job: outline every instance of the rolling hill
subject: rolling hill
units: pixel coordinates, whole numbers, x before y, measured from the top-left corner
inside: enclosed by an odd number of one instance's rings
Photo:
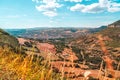
[[[15,49],[16,48],[19,46],[19,43],[17,39],[6,32],[4,30],[0,29],[0,45],[2,46],[6,45],[11,47]]]

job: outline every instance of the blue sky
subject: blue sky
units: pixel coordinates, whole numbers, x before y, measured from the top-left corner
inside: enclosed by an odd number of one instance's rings
[[[120,19],[120,0],[0,0],[0,28],[5,28],[3,29],[10,28],[25,28],[42,27],[98,27],[102,25],[106,25],[111,23]]]

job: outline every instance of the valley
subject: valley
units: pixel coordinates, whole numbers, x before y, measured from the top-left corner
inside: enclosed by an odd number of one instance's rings
[[[44,60],[48,60],[48,64],[51,69],[54,72],[60,75],[62,79],[64,78],[68,80],[80,80],[89,78],[89,80],[101,80],[105,79],[110,80],[114,79],[119,80],[120,78],[120,27],[103,26],[99,28],[88,29],[70,28],[48,28],[22,29],[10,30],[6,29],[7,33],[2,30],[0,30],[0,42],[2,47],[4,48],[4,45],[8,45],[7,46],[12,48],[13,51],[13,48],[15,52],[17,52],[21,53],[25,55],[32,55],[40,57],[44,62]],[[18,50],[15,50],[16,46],[20,46]],[[108,67],[108,71],[106,73],[106,71]],[[115,23],[111,24],[114,25],[114,24]],[[116,22],[119,23],[120,23],[120,22]],[[15,44],[10,44],[13,43]]]

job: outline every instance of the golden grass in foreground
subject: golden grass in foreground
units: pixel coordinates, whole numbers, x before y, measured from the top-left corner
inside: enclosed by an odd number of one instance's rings
[[[87,77],[83,76],[78,78],[72,78],[74,77],[68,78],[71,76],[69,74],[67,79],[64,78],[66,77],[65,74],[65,64],[66,64],[65,60],[64,60],[62,68],[61,76],[60,78],[59,74],[54,73],[51,66],[50,61],[51,61],[50,58],[52,57],[48,56],[47,60],[43,60],[42,62],[41,58],[38,57],[40,56],[36,56],[35,59],[33,55],[31,55],[23,56],[22,54],[18,54],[11,51],[7,48],[4,49],[0,48],[0,80],[88,80],[86,79],[91,80],[99,80],[97,79],[102,80],[120,80],[119,78],[109,78],[106,76],[102,76],[100,73],[102,69],[103,61],[101,62],[101,66],[99,72],[98,70],[98,75],[95,77],[99,77],[95,79],[90,78],[90,77],[88,74]],[[71,73],[72,72],[76,71],[73,65],[73,56],[71,56],[70,62],[72,65],[70,69]],[[118,68],[119,70],[119,66],[118,64]],[[81,74],[81,71],[80,72]],[[84,73],[83,74],[84,76]]]
[[[50,70],[50,66],[46,66],[48,65],[47,62],[49,61],[45,60],[47,61],[40,61],[42,60],[38,57],[39,58],[34,58],[32,55],[24,56],[20,54],[17,54],[13,52],[6,48],[7,49],[4,49],[0,48],[0,80],[60,80],[60,79],[59,75],[53,72],[51,68]]]

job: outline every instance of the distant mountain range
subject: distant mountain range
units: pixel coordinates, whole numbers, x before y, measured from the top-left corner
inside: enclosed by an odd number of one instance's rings
[[[93,33],[95,33],[105,29],[108,27],[120,27],[120,20],[119,20],[115,22],[112,22],[114,23],[107,25],[109,26],[102,26],[98,28],[76,28],[68,27],[62,28],[64,27],[54,28],[50,28],[44,27],[46,28],[42,27],[33,28],[23,29],[8,29],[4,30],[6,31],[12,35],[18,37],[32,38],[37,39],[47,39],[62,38],[66,38],[79,37],[81,35]]]
[[[98,28],[37,28],[23,29],[6,29],[7,32],[14,36],[19,37],[33,38],[42,39],[47,39],[62,38],[66,38],[77,37],[84,34],[88,34],[92,33],[97,32],[106,28],[108,27],[106,26],[102,26]]]
[[[7,32],[14,36],[15,36],[19,37],[17,36],[22,37],[31,38],[44,39],[49,38],[47,39],[54,38],[66,38],[64,37],[69,38],[67,37],[72,37],[76,34],[78,34],[78,35],[84,32],[88,32],[88,29],[73,28],[32,28],[30,29],[6,29]]]

